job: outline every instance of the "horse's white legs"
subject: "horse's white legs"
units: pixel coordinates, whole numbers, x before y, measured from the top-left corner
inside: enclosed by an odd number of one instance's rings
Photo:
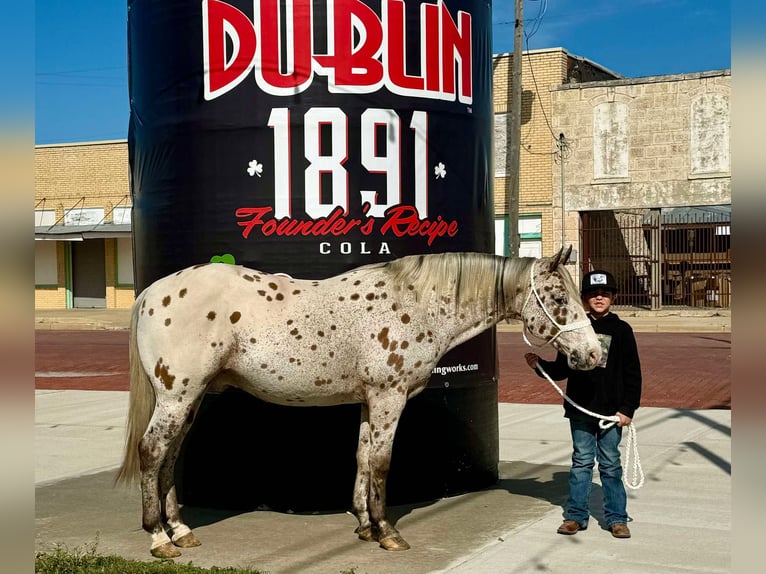
[[[367,404],[362,404],[358,446],[356,454],[357,469],[352,504],[352,510],[359,522],[356,532],[361,540],[374,541],[368,508],[368,503],[370,476],[369,458],[371,445],[369,415]]]
[[[145,433],[139,444],[139,454],[141,466],[141,478],[143,521],[143,527],[152,537],[151,552],[153,556],[161,558],[174,558],[181,554],[171,541],[163,526],[161,508],[164,495],[160,487],[160,474],[173,444],[180,434],[185,422],[191,413],[192,402],[178,403],[169,408],[159,400],[164,396],[158,393],[157,398],[158,403]],[[177,502],[174,506],[175,499],[174,492],[171,504],[177,513]]]
[[[198,400],[184,423],[179,435],[170,446],[165,462],[161,468],[159,477],[160,493],[164,500],[164,513],[165,519],[173,534],[171,539],[174,545],[183,548],[194,547],[202,545],[188,526],[183,522],[178,505],[174,480],[174,469],[184,438],[192,424],[196,409],[200,405]]]
[[[405,550],[410,548],[409,544],[404,540],[394,526],[388,522],[386,514],[386,487],[395,433],[402,412],[406,402],[406,394],[394,391],[384,399],[377,397],[369,407],[370,431],[369,469],[370,475],[369,482],[368,505],[374,540],[378,540],[381,547],[387,550]]]

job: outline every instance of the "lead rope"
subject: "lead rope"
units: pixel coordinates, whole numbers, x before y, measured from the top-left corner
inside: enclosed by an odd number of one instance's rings
[[[637,442],[637,436],[634,424],[631,422],[627,427],[628,432],[625,447],[625,457],[623,477],[623,481],[626,486],[631,489],[636,490],[642,487],[645,478],[643,470],[641,466]],[[582,412],[600,420],[598,424],[600,428],[607,429],[611,427],[619,421],[619,417],[602,415],[588,410],[582,407],[571,400],[546,372],[538,362],[536,368],[548,381],[566,401]]]
[[[637,442],[637,435],[634,424],[631,422],[627,427],[628,433],[625,446],[626,451],[624,464],[623,481],[628,488],[635,490],[639,489],[643,485],[645,477],[640,461]],[[533,293],[538,303],[548,318],[559,330],[551,339],[541,345],[533,345],[526,335],[526,326],[522,321],[522,336],[527,345],[534,348],[541,348],[551,343],[563,332],[583,328],[591,324],[589,319],[565,325],[558,324],[547,310],[542,302],[534,284],[534,263],[530,268],[530,284],[531,288],[522,307],[522,313],[531,299]],[[551,384],[564,399],[580,411],[598,419],[600,428],[607,429],[619,422],[619,416],[605,416],[590,411],[578,405],[568,397],[538,363],[536,368]]]

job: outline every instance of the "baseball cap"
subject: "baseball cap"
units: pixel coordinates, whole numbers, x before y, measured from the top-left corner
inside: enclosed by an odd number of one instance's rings
[[[581,288],[581,293],[584,293],[598,289],[608,290],[614,293],[617,293],[618,289],[613,275],[606,271],[593,271],[586,274],[583,278]]]

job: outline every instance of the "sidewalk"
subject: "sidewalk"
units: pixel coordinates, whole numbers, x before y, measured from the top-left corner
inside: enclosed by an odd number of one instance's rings
[[[628,492],[633,539],[619,541],[598,526],[600,487],[594,487],[590,529],[568,538],[555,533],[566,493],[570,443],[559,405],[499,404],[500,459],[498,484],[491,488],[445,499],[389,508],[390,515],[413,549],[393,554],[355,538],[356,519],[346,513],[294,514],[264,510],[242,513],[188,507],[186,514],[203,546],[184,550],[178,561],[203,566],[249,566],[276,574],[334,574],[355,568],[358,574],[497,574],[581,571],[592,573],[730,573],[731,513],[731,411],[641,408],[636,419],[639,453],[646,479],[642,489]],[[48,549],[58,542],[74,549],[98,541],[97,552],[150,561],[148,535],[141,530],[140,496],[136,490],[112,489],[112,477],[121,457],[127,401],[127,392],[87,391],[36,391],[36,550]]]
[[[614,312],[631,324],[635,332],[731,332],[731,309],[699,308],[679,308],[651,311],[640,309],[616,307]],[[129,329],[130,309],[35,309],[35,329],[68,329],[72,330],[85,329],[99,330],[104,329]],[[501,322],[497,327],[498,331],[520,332],[520,322],[515,321],[511,323]]]

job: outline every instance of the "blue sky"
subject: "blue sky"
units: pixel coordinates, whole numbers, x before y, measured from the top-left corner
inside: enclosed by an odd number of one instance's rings
[[[525,49],[563,47],[571,53],[590,59],[626,77],[683,73],[731,67],[730,0],[525,0]],[[127,0],[36,0],[35,9],[35,144],[126,139],[129,114],[126,32],[127,23]],[[493,5],[493,52],[513,52],[514,0],[494,0]]]

